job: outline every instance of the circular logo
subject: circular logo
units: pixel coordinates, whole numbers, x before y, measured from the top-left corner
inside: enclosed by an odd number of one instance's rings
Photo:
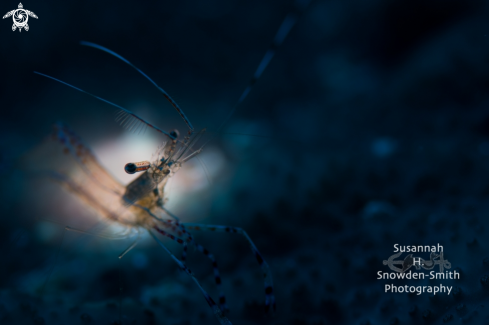
[[[17,9],[13,15],[14,24],[18,27],[24,27],[27,23],[28,19],[28,15],[26,11],[22,9]]]

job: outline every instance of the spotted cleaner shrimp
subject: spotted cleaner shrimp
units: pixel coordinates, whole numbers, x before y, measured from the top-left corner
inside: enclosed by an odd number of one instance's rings
[[[248,243],[263,273],[265,297],[265,312],[275,310],[276,306],[271,269],[245,230],[235,227],[181,222],[179,218],[166,208],[164,199],[165,187],[172,176],[189,160],[199,155],[204,148],[205,144],[197,149],[193,148],[206,130],[196,131],[189,119],[180,107],[165,90],[160,87],[147,75],[122,56],[102,46],[88,42],[81,42],[82,45],[97,49],[116,57],[132,67],[156,87],[176,110],[187,126],[187,131],[182,140],[178,131],[165,131],[152,124],[125,108],[55,78],[39,72],[35,73],[61,83],[93,97],[119,109],[117,120],[125,127],[131,130],[138,131],[149,128],[163,134],[166,140],[156,154],[156,158],[152,161],[132,162],[125,165],[124,169],[129,174],[142,173],[126,186],[119,183],[101,166],[92,152],[73,131],[63,124],[56,124],[53,137],[58,149],[75,161],[81,172],[74,173],[48,172],[48,176],[59,183],[99,213],[106,222],[118,224],[126,227],[127,231],[124,237],[137,232],[137,239],[119,255],[120,259],[137,245],[142,231],[147,231],[180,268],[190,277],[201,292],[220,324],[232,324],[224,314],[227,309],[225,296],[221,288],[221,276],[215,257],[204,247],[195,241],[191,233],[195,231],[212,232],[226,232],[242,235]],[[297,11],[288,15],[282,23],[269,50],[265,54],[248,85],[234,106],[219,127],[219,131],[231,117],[238,105],[242,103],[273,57],[278,46],[282,43],[297,20],[300,12],[305,9],[309,1],[297,1]],[[186,264],[188,246],[193,246],[210,260],[213,268],[215,283],[220,293],[217,304],[203,287]],[[183,247],[181,258],[177,258],[158,237],[157,234],[171,239]],[[67,226],[65,230],[87,233]]]

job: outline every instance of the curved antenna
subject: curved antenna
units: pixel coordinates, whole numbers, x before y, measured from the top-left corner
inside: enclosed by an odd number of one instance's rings
[[[194,133],[194,129],[188,118],[186,116],[183,111],[179,106],[169,95],[165,90],[160,87],[148,76],[142,71],[126,59],[114,52],[104,47],[91,42],[81,41],[80,44],[86,46],[98,49],[114,56],[126,63],[132,67],[141,74],[148,80],[158,89],[177,111],[184,121],[189,129],[189,135],[192,135]]]
[[[135,125],[142,126],[147,126],[167,136],[171,139],[175,139],[175,137],[170,134],[151,124],[130,111],[120,106],[102,98],[83,90],[65,82],[45,74],[35,71],[34,73],[56,81],[61,83],[72,88],[81,92],[89,95],[97,99],[116,107],[121,110],[118,120],[121,120],[124,126],[130,128],[130,129],[135,127]],[[131,123],[125,123],[130,119]],[[120,118],[122,114],[122,119]]]
[[[312,0],[296,0],[295,3],[298,13],[289,13],[282,23],[273,40],[272,44],[265,54],[261,61],[252,78],[238,100],[219,127],[216,132],[219,132],[229,120],[236,110],[238,106],[242,103],[249,93],[256,82],[261,76],[267,66],[274,56],[277,49],[283,42],[288,34],[299,18],[299,13],[303,12]],[[206,142],[207,144],[211,139]]]

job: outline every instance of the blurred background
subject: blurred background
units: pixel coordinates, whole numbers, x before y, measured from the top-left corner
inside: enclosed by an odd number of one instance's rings
[[[104,227],[101,219],[82,202],[47,179],[32,178],[19,168],[20,159],[36,166],[32,153],[60,120],[81,137],[111,174],[126,185],[132,178],[122,171],[125,163],[150,159],[165,139],[151,129],[140,135],[124,130],[115,120],[116,108],[32,72],[45,73],[129,109],[162,129],[186,131],[184,123],[155,87],[125,63],[99,50],[78,45],[81,40],[97,43],[120,54],[150,76],[176,100],[197,129],[207,128],[207,144],[201,158],[208,170],[207,176],[198,160],[189,161],[166,187],[167,207],[183,221],[244,227],[272,269],[278,310],[273,317],[265,315],[262,273],[244,239],[232,234],[194,233],[195,238],[217,257],[233,324],[407,324],[455,322],[482,324],[487,320],[489,257],[488,244],[489,146],[489,8],[485,2],[468,0],[396,1],[314,0],[300,18],[257,84],[220,133],[214,133],[247,85],[285,16],[296,10],[293,1],[187,0],[134,2],[42,1],[22,3],[40,18],[29,18],[30,31],[11,32],[11,17],[0,21],[0,138],[1,216],[0,321],[4,324],[218,324],[197,287],[149,237],[119,261],[118,256],[134,239],[115,241],[64,231],[64,225],[93,232],[119,231]],[[390,271],[382,262],[392,255],[394,245],[444,245],[444,256],[461,274],[460,280],[377,280],[377,271]],[[201,253],[190,250],[189,265],[208,292],[217,300],[211,264]],[[385,293],[385,284],[402,285],[452,285],[451,295]],[[18,7],[18,2],[2,1],[2,15]],[[164,239],[169,248],[179,257],[182,248]]]

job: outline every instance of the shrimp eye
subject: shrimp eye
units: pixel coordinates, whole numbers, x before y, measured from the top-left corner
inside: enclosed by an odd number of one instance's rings
[[[124,169],[126,173],[130,174],[134,174],[136,172],[137,168],[137,166],[133,163],[129,163],[125,165]]]
[[[179,133],[178,130],[174,130],[170,132],[170,135],[175,139],[179,137]]]
[[[144,171],[149,169],[151,165],[152,164],[148,161],[140,161],[142,162],[128,163],[126,164],[124,168],[125,172],[129,174],[135,174],[133,173]]]

